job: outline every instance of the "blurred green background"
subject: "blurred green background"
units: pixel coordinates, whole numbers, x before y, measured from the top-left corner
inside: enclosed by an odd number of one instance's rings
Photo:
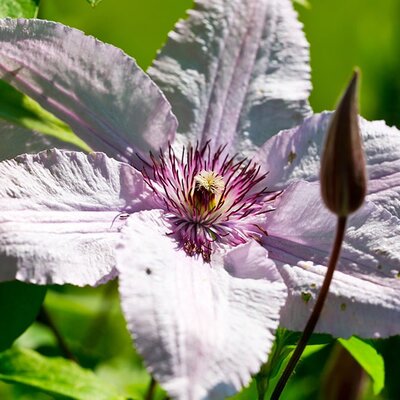
[[[311,47],[311,58],[313,90],[311,97],[311,102],[315,112],[333,108],[340,93],[348,81],[354,65],[362,69],[361,114],[368,119],[383,119],[400,127],[400,0],[384,0],[378,4],[375,0],[310,0],[308,7],[295,4]],[[143,397],[150,377],[145,373],[140,359],[132,348],[120,310],[115,282],[96,289],[81,289],[69,287],[57,287],[50,289],[46,299],[47,308],[72,350],[83,366],[94,369],[101,378],[116,385],[122,392],[136,399]],[[165,40],[167,33],[192,4],[192,0],[103,0],[94,9],[84,0],[41,0],[39,17],[60,22],[80,29],[106,42],[116,45],[135,58],[142,68],[146,69]],[[330,344],[307,358],[299,367],[282,400],[305,400],[318,398],[319,386],[334,344]],[[377,342],[376,347],[384,355],[386,368],[386,386],[381,395],[373,396],[370,387],[366,392],[365,399],[380,399],[393,400],[400,399],[399,361],[400,357],[400,336]],[[18,344],[37,349],[43,354],[51,355],[60,354],[52,334],[43,322],[38,321],[19,340]],[[20,386],[16,387],[0,384],[0,399],[45,400],[54,398]],[[252,398],[249,391],[240,400]],[[165,398],[160,390],[156,398]]]

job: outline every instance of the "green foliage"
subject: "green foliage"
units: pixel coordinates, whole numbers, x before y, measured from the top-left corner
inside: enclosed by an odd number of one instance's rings
[[[45,296],[46,290],[46,286],[39,286],[31,285],[16,281],[0,283],[0,352],[9,348],[16,338],[20,336],[32,323],[35,319],[39,311]]]
[[[281,328],[277,330],[275,343],[268,361],[261,369],[256,378],[258,390],[260,394],[260,398],[268,399],[271,395],[290,359],[301,335],[301,332],[293,332]],[[300,358],[300,362],[305,359],[324,348],[328,344],[332,342],[333,338],[329,335],[313,334],[310,340],[310,345],[306,346],[305,350]]]
[[[295,346],[286,346],[283,350],[279,356],[278,355],[276,366],[269,372],[271,373],[267,379],[267,384],[264,390],[264,399],[269,399],[273,391],[286,367],[293,353]],[[301,362],[307,358],[323,349],[327,345],[323,344],[317,345],[310,345],[306,347],[301,357],[299,362]]]
[[[339,343],[346,349],[368,374],[371,378],[373,383],[373,391],[375,395],[379,394],[382,390],[384,386],[385,371],[383,358],[375,349],[371,344],[354,336],[349,339],[338,339]]]
[[[69,286],[50,288],[46,297],[45,306],[53,322],[66,342],[69,348],[79,361],[80,366],[92,369],[100,379],[113,385],[124,396],[134,399],[140,399],[144,397],[150,382],[150,376],[145,369],[141,358],[136,352],[129,334],[126,328],[126,324],[121,312],[117,290],[116,281],[96,288],[77,288]],[[61,354],[52,332],[46,325],[35,323],[26,333],[19,338],[16,344],[21,347],[26,347],[34,349],[47,356],[57,356]],[[153,400],[165,400],[165,392],[157,385],[156,392]],[[20,388],[13,386],[11,398],[15,397],[19,394]],[[2,392],[0,386],[0,398],[2,398]]]
[[[8,17],[15,18],[23,17],[26,18],[33,18],[37,16],[39,4],[39,0],[0,0],[0,18]]]
[[[43,356],[32,350],[15,348],[6,351],[0,354],[0,380],[10,383],[18,383],[36,388],[51,394],[69,397],[79,400],[121,400],[125,398],[117,394],[116,390],[105,382],[96,377],[91,371],[81,368],[74,362],[60,358],[48,358]]]
[[[32,130],[57,138],[57,139],[74,145],[85,151],[90,151],[88,145],[75,135],[67,125],[45,110],[36,102],[25,95],[19,92],[5,82],[0,81],[0,118],[28,129]]]

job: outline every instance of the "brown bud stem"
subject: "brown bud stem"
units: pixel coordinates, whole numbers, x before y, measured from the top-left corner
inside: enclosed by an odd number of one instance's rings
[[[338,261],[346,227],[347,216],[359,208],[363,203],[366,192],[366,172],[364,155],[359,125],[357,91],[359,74],[356,70],[339,104],[330,124],[327,135],[321,163],[320,181],[321,185],[321,194],[325,204],[330,210],[338,216],[338,220],[335,240],[324,280],[313,310],[300,339],[271,397],[272,400],[278,399],[303,352],[313,332],[321,314],[330,286],[335,268]]]
[[[338,261],[345,232],[346,227],[347,217],[341,215],[338,219],[336,234],[333,247],[329,261],[326,274],[313,310],[300,339],[294,351],[271,396],[271,400],[278,400],[285,386],[300,358],[313,332],[318,321],[325,302],[336,265]]]

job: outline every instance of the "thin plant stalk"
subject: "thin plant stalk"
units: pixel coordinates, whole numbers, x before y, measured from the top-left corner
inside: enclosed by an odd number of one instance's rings
[[[66,358],[78,363],[78,360],[69,348],[61,333],[44,305],[42,305],[39,315],[38,320],[43,323],[51,330],[57,341],[59,347],[62,352]]]
[[[287,383],[305,348],[313,332],[318,321],[326,299],[340,253],[346,228],[347,216],[339,216],[338,219],[336,233],[333,247],[330,258],[328,263],[327,270],[325,277],[313,310],[300,339],[289,361],[276,386],[271,396],[271,400],[278,400]]]
[[[106,285],[101,294],[99,309],[98,313],[89,327],[87,332],[83,340],[83,347],[88,348],[94,349],[97,345],[102,336],[98,334],[105,328],[103,327],[107,324],[110,313],[110,298],[115,290],[115,286],[116,280],[113,280]]]
[[[149,385],[147,389],[146,396],[145,394],[144,400],[153,400],[157,383],[155,379],[152,377],[151,376],[151,380]]]

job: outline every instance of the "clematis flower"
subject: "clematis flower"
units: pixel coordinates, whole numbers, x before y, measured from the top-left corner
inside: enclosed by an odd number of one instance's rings
[[[131,58],[117,49],[60,24],[36,20],[3,20],[0,24],[0,76],[66,122],[95,152],[88,154],[67,150],[49,150],[33,154],[23,154],[0,164],[0,280],[17,279],[39,284],[97,285],[119,275],[121,302],[130,332],[151,373],[173,397],[181,399],[221,399],[240,389],[267,359],[278,325],[297,331],[303,328],[322,280],[335,226],[335,218],[324,208],[320,200],[318,178],[320,152],[331,113],[312,115],[307,100],[310,90],[307,42],[289,0],[198,0],[187,19],[179,22],[146,75]],[[350,219],[342,256],[317,330],[339,336],[383,337],[400,333],[400,224],[400,136],[397,129],[361,119],[369,172],[369,193],[365,206]]]

